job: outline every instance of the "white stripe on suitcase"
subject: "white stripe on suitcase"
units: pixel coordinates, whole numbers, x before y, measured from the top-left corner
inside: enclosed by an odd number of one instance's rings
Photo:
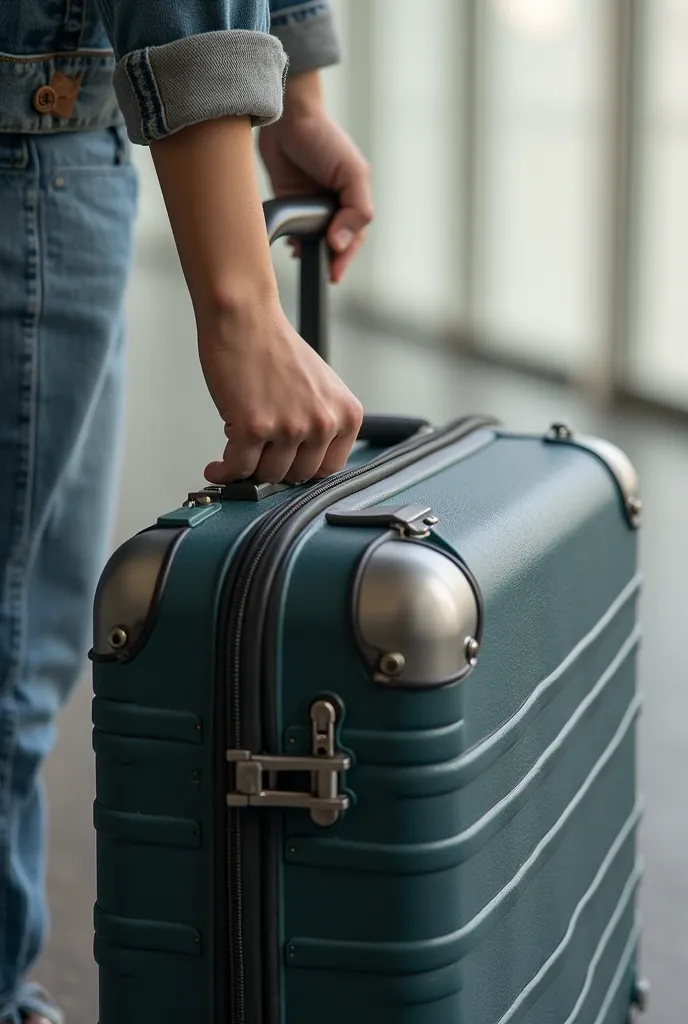
[[[490,928],[514,906],[524,889],[543,864],[550,848],[587,795],[597,779],[625,740],[642,706],[642,699],[638,693],[629,703],[611,740],[592,768],[586,779],[555,823],[536,845],[530,855],[503,888],[468,922],[456,931],[435,940],[435,962],[427,970],[436,970],[448,966],[467,954]],[[347,940],[313,939],[295,936],[289,939],[290,961],[304,967],[312,965],[337,970],[347,969],[349,961],[347,954],[351,954],[356,970],[363,949],[371,958],[380,947],[399,965],[405,956],[411,964],[415,959],[415,942],[389,942],[379,947],[374,943]],[[383,965],[380,970],[389,969]]]
[[[637,804],[612,844],[591,884],[577,905],[561,942],[496,1024],[506,1024],[517,1019],[519,1012],[527,1009],[529,996],[539,987],[553,967],[565,953],[573,938],[581,915],[596,894],[607,877],[614,860],[638,822],[641,814],[641,806]],[[597,965],[618,922],[632,899],[642,874],[642,863],[638,861],[634,870],[627,880],[613,914],[602,935],[591,960],[583,987],[574,1007],[564,1024],[572,1024],[590,988]]]
[[[607,1014],[612,1003],[627,972],[631,962],[635,954],[640,934],[640,924],[637,923],[630,935],[616,971],[594,1024],[606,1024]]]
[[[574,1024],[589,992],[599,962],[614,930],[631,901],[641,877],[642,873],[642,866],[640,861],[633,874],[630,878],[624,890],[624,894],[609,922],[601,940],[590,963],[583,988],[571,1013],[563,1024]],[[615,974],[600,1011],[598,1020],[604,1020],[610,999],[610,992],[613,993],[618,984]],[[624,960],[626,951],[625,949],[621,964]],[[633,937],[634,929],[630,933]]]
[[[602,694],[621,666],[638,645],[641,638],[641,629],[637,627],[625,641],[617,654],[593,688],[582,701],[552,742],[546,748],[527,773],[512,790],[496,803],[479,819],[461,833],[460,837],[466,839],[481,832],[494,819],[499,817],[501,812],[516,800],[519,795],[540,775],[545,775],[548,764],[561,749],[566,741],[589,709]]]
[[[528,698],[519,708],[517,712],[503,723],[500,727],[461,756],[460,761],[462,765],[467,765],[476,760],[481,760],[489,748],[496,744],[509,732],[529,716],[531,709],[539,702],[542,697],[600,636],[617,615],[640,590],[643,579],[642,574],[637,574],[621,592],[592,629],[576,645],[551,673],[536,686]]]

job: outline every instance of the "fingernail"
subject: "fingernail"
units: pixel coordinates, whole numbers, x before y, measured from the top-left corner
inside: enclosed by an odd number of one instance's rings
[[[343,228],[336,232],[334,239],[335,246],[338,251],[341,252],[345,251],[353,241],[355,236],[353,231],[347,228]]]

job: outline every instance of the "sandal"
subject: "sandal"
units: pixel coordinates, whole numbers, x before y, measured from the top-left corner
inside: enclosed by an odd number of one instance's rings
[[[42,1019],[41,1024],[45,1021],[49,1024],[66,1024],[64,1015],[50,994],[38,984],[31,983],[22,987],[18,995],[19,1019],[28,1024],[32,1017]]]

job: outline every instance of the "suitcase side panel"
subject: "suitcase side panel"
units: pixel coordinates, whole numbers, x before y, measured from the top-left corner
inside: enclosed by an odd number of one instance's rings
[[[163,1019],[172,1024],[215,1019],[215,930],[224,910],[215,891],[215,844],[222,840],[223,821],[215,816],[218,755],[214,732],[218,602],[223,578],[243,531],[260,509],[241,504],[226,507],[185,534],[174,556],[152,629],[142,649],[130,662],[94,664],[94,746],[96,754],[96,800],[94,817],[97,834],[98,887],[95,914],[95,954],[100,974],[100,1024],[142,1024]]]
[[[441,519],[435,542],[461,554],[479,580],[486,603],[485,639],[477,670],[461,685],[422,693],[386,689],[373,683],[349,630],[338,627],[351,618],[351,585],[357,563],[375,533],[315,526],[295,557],[285,595],[281,638],[281,721],[285,746],[299,747],[307,703],[317,691],[338,694],[347,708],[341,738],[355,760],[347,781],[355,802],[351,812],[326,834],[295,814],[286,815],[283,854],[285,988],[288,1019],[310,1020],[315,1005],[326,1005],[333,1024],[343,1024],[363,1008],[375,1024],[444,1024],[518,1019],[518,1000],[542,969],[547,977],[527,1018],[530,1024],[552,1020],[550,1005],[573,1009],[586,985],[579,1019],[595,1020],[618,967],[624,976],[598,1024],[626,1024],[631,966],[619,967],[633,927],[635,876],[635,716],[636,596],[636,538],[627,525],[618,492],[605,467],[584,452],[552,448],[534,441],[503,439],[451,469],[402,490],[398,502],[428,502]],[[556,966],[545,967],[578,912],[580,923]],[[584,899],[615,843],[619,846],[596,890],[595,907]],[[549,680],[545,699],[522,712],[534,693]],[[509,889],[517,872],[526,872],[510,904]],[[619,926],[605,937],[603,929],[616,912]],[[483,935],[474,924],[482,913],[489,924]],[[462,945],[462,930],[473,928],[472,941]]]

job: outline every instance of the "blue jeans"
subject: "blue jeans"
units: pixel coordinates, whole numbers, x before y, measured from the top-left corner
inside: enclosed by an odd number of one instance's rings
[[[129,263],[137,184],[121,129],[42,136],[0,134],[0,1021],[20,1021],[20,1013],[43,1008],[50,1020],[61,1021],[59,1012],[45,1005],[41,991],[22,985],[24,976],[40,950],[45,934],[45,820],[40,777],[42,762],[55,740],[55,717],[82,670],[89,639],[92,595],[106,554],[117,454],[123,372],[122,304]]]

